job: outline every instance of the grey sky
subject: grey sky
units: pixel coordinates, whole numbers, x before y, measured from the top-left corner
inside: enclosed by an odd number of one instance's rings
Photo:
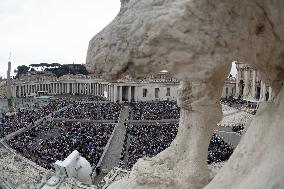
[[[62,64],[77,63],[84,63],[89,40],[109,23],[118,13],[120,6],[120,0],[0,0],[0,76],[6,77],[7,63],[10,52],[12,53],[12,70],[16,69],[17,66],[25,64],[26,65],[45,62],[50,63],[57,62]]]
[[[70,63],[84,63],[89,40],[115,18],[120,8],[120,0],[0,0],[0,76],[6,77],[7,63],[10,51],[12,54],[12,71],[19,65],[45,62],[49,63],[56,62],[65,64]]]

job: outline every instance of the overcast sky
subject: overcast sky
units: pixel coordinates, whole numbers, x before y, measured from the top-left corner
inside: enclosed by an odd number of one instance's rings
[[[113,20],[119,11],[120,7],[120,0],[0,0],[0,76],[6,77],[7,64],[10,52],[12,53],[12,72],[20,65],[28,65],[38,63],[53,63],[55,62],[63,64],[78,63],[84,63],[89,41],[93,36],[104,28],[107,24]]]
[[[7,64],[10,52],[12,53],[12,71],[19,65],[27,65],[44,62],[49,63],[57,62],[62,64],[79,63],[84,63],[89,41],[93,36],[104,28],[107,24],[113,20],[119,11],[120,7],[120,0],[0,0],[0,76],[6,77]]]

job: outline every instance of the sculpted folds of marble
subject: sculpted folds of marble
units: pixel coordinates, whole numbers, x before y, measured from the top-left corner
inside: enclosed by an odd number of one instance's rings
[[[97,73],[108,79],[116,79],[126,74],[136,77],[162,70],[168,70],[181,81],[178,99],[181,110],[180,128],[177,136],[170,147],[153,158],[148,160],[139,160],[132,170],[131,179],[126,179],[115,183],[109,188],[121,188],[126,184],[131,188],[211,188],[235,188],[239,189],[248,188],[279,188],[284,187],[284,164],[282,160],[284,153],[284,129],[283,125],[284,101],[284,91],[283,87],[284,73],[284,0],[250,0],[213,1],[201,0],[122,0],[121,11],[113,21],[90,41],[87,57],[87,67],[89,71]],[[260,71],[262,77],[270,83],[274,92],[272,101],[261,104],[260,109],[246,134],[230,159],[215,177],[211,179],[206,162],[208,144],[214,129],[221,118],[221,109],[218,102],[226,76],[229,74],[231,62],[236,60],[243,62]]]

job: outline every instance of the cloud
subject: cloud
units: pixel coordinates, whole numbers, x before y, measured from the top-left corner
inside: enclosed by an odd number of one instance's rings
[[[112,21],[119,11],[120,5],[120,0],[86,0],[82,1],[78,0],[50,0],[46,1],[30,0],[0,0],[0,63],[1,67],[0,72],[0,76],[5,76],[6,72],[9,53],[12,52],[12,64],[13,70],[19,65],[25,64],[26,65],[43,62],[76,63],[84,63],[89,40],[97,33],[105,27],[108,23]]]

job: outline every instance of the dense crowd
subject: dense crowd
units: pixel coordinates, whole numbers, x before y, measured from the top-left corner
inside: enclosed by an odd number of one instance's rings
[[[119,164],[123,167],[130,168],[135,164],[138,159],[146,156],[148,157],[152,157],[165,149],[169,146],[176,136],[178,128],[178,123],[170,123],[172,124],[149,125],[133,125],[131,124],[127,125],[127,137],[129,141],[128,151],[123,150],[121,158],[121,163]],[[232,146],[224,141],[222,138],[214,134],[211,139],[210,144],[208,150],[208,164],[215,163],[227,160],[230,156],[234,150]],[[127,143],[125,140],[125,144]]]
[[[176,102],[172,101],[152,101],[150,102],[140,102],[130,103],[131,107],[130,105],[131,115],[133,120],[152,120],[171,119],[179,119],[180,115],[180,108],[178,107]]]
[[[231,111],[225,116],[223,118],[218,124],[220,126],[230,127],[239,126],[239,125],[246,126],[249,122],[250,124],[251,118],[252,120],[253,115],[245,111],[241,111],[237,110],[238,111]]]
[[[253,114],[253,115],[256,114],[257,108],[257,103],[255,102],[247,101],[242,99],[228,98],[226,99],[221,99],[221,103],[226,105],[230,107],[236,108],[247,112]]]
[[[29,126],[30,124],[34,124],[35,121],[48,115],[55,111],[56,111],[68,105],[69,104],[65,101],[54,101],[45,105],[37,107],[33,106],[32,108],[30,107],[22,109],[18,109],[14,114],[8,115],[3,114],[1,119],[0,128],[0,137],[3,137],[22,128]]]
[[[207,159],[208,164],[216,163],[228,160],[232,153],[233,153],[234,149],[231,145],[227,143],[219,136],[215,134],[214,133],[210,141],[210,143],[208,149],[208,161]]]
[[[48,121],[43,124],[24,132],[8,141],[11,146],[19,152],[39,165],[49,169],[56,160],[64,160],[74,150],[78,150],[93,166],[97,165],[109,138],[114,128],[114,124],[95,124],[75,122],[64,122]],[[34,123],[38,119],[50,114],[55,118],[78,119],[103,120],[118,120],[122,106],[118,103],[106,102],[96,103],[92,102],[101,99],[94,97],[86,97],[85,99],[77,100],[65,98],[49,103],[43,106],[33,107],[18,110],[17,114],[10,116],[3,116],[0,126],[2,129],[3,136]],[[138,159],[145,156],[152,157],[167,148],[175,138],[178,130],[178,123],[165,123],[157,124],[135,123],[131,124],[129,122],[126,126],[126,134],[120,159],[125,168],[131,168]],[[180,110],[176,102],[168,101],[153,101],[151,102],[145,102],[129,103],[130,111],[130,115],[129,119],[138,120],[150,120],[179,119],[180,115]],[[227,160],[234,150],[232,146],[228,144],[220,137],[215,134],[212,137],[208,150],[208,164],[215,163]],[[240,132],[244,127],[234,127],[234,132]],[[68,108],[63,109],[61,108],[68,105]],[[234,109],[226,108],[230,111],[234,111]],[[242,114],[248,113],[241,111]]]
[[[84,124],[77,122],[52,122],[48,121],[43,125],[39,127],[36,127],[17,136],[9,141],[8,140],[8,144],[26,157],[37,163],[39,165],[48,169],[51,168],[53,163],[57,160],[63,160],[75,150],[78,150],[82,156],[86,158],[91,164],[95,166],[98,162],[104,150],[104,148],[114,128],[114,124]]]
[[[54,114],[53,115],[54,118],[78,119],[102,120],[116,120],[119,118],[121,107],[121,105],[117,103],[107,102],[109,103],[85,103],[75,102],[67,109],[65,109]]]
[[[232,131],[238,133],[240,136],[242,134],[244,129],[244,125],[240,124],[238,125],[236,125],[232,127]]]
[[[81,95],[69,95],[63,94],[65,95],[57,95],[56,97],[61,99],[70,101],[74,101],[78,102],[79,101],[83,102],[98,101],[106,101],[106,98],[101,96],[89,95],[85,95],[79,94]]]
[[[128,151],[124,155],[128,154],[128,157],[125,163],[128,168],[132,167],[135,162],[140,158],[145,156],[152,157],[167,148],[175,137],[177,133],[178,128],[178,124],[176,122],[175,124],[171,124],[151,125],[131,125],[133,124],[126,125],[127,131],[127,137],[129,141]]]

